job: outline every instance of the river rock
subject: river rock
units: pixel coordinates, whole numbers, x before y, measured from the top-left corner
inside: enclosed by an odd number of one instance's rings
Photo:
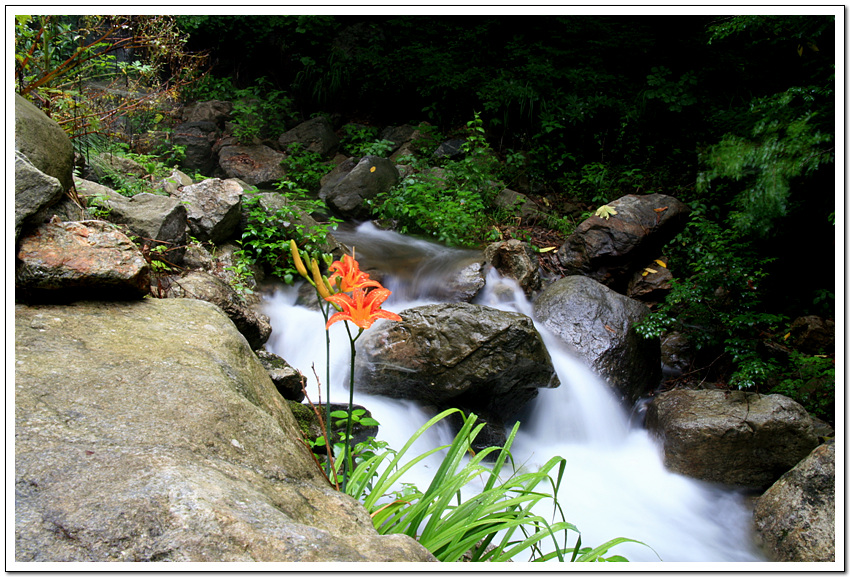
[[[465,303],[417,306],[399,313],[403,321],[377,323],[358,343],[358,354],[356,358],[356,388],[367,393],[412,400],[441,409],[455,407],[475,412],[488,422],[507,423],[537,394],[537,388],[558,387],[559,382],[548,353],[530,318],[519,313],[502,311],[488,307]]]
[[[172,171],[170,175],[164,178],[155,184],[156,188],[170,195],[176,193],[181,187],[193,184],[193,180],[187,175],[181,171],[175,168]]]
[[[238,178],[253,186],[262,187],[269,187],[285,177],[285,172],[280,163],[286,155],[260,143],[259,145],[243,145],[225,146],[220,149],[218,159],[219,165],[228,178]]]
[[[809,454],[818,443],[811,419],[802,406],[783,395],[763,395],[738,391],[694,390],[673,390],[657,395],[647,407],[646,427],[653,431],[663,440],[665,465],[671,470],[697,479],[755,489],[765,489]]]
[[[150,268],[142,253],[132,241],[112,225],[102,221],[82,221],[78,222],[48,222],[21,238],[17,254],[16,275],[16,297],[55,300],[75,300],[82,297],[115,299],[140,298],[149,292]]]
[[[278,140],[281,149],[286,150],[288,146],[294,143],[300,143],[305,150],[316,153],[325,158],[329,158],[333,156],[339,146],[339,138],[334,132],[329,120],[321,115],[302,123],[281,135]]]
[[[531,249],[528,244],[515,239],[490,244],[485,248],[484,257],[502,276],[516,280],[527,296],[531,295],[534,291],[540,288],[541,283],[537,256]]]
[[[809,354],[832,353],[835,349],[835,322],[815,315],[810,315],[796,318],[792,322],[790,328],[791,343],[801,351]]]
[[[648,263],[642,268],[633,273],[632,277],[628,284],[626,295],[644,302],[661,302],[672,289],[672,283],[673,275],[666,266],[667,258],[659,258]],[[665,266],[660,266],[659,261],[664,262]]]
[[[816,448],[804,459],[772,485],[758,500],[754,512],[754,522],[757,540],[773,560],[784,562],[835,562],[835,443],[831,441]]]
[[[74,158],[72,142],[59,124],[50,118],[34,105],[19,94],[14,94],[15,122],[14,127],[15,151],[24,155],[34,167],[43,173],[58,180],[62,187],[63,192],[68,190],[72,185]]]
[[[213,146],[221,136],[221,132],[214,122],[206,121],[196,121],[185,123],[175,126],[172,139],[173,144],[184,147],[185,156],[179,165],[183,170],[191,174],[200,173],[207,176],[212,175],[217,166],[217,159],[213,153]]]
[[[151,247],[163,244],[167,249],[166,260],[175,264],[181,264],[187,240],[187,208],[175,198],[148,193],[141,193],[130,197],[126,197],[105,186],[83,179],[75,178],[75,186],[79,195],[109,211],[107,218],[109,222],[125,225],[134,234],[141,237],[141,245]]]
[[[675,237],[685,226],[690,210],[684,203],[670,196],[659,194],[645,195],[627,195],[608,204],[618,212],[606,219],[594,214],[579,225],[558,251],[558,257],[567,274],[588,276],[625,295],[628,283],[634,273],[659,256],[664,245]]]
[[[534,312],[538,320],[564,343],[600,376],[607,380],[619,397],[631,405],[641,397],[656,388],[660,381],[661,374],[660,347],[657,339],[645,339],[637,334],[634,326],[650,313],[646,305],[617,293],[596,281],[584,276],[570,276],[561,279],[546,288],[538,297],[534,304]]]
[[[378,536],[363,506],[330,487],[302,441],[295,421],[264,370],[230,320],[213,304],[191,299],[149,299],[128,303],[82,303],[72,306],[15,307],[15,561],[173,561],[178,562],[429,561],[434,558],[408,536]]]
[[[302,383],[303,375],[296,369],[290,365],[282,358],[264,348],[260,348],[255,351],[259,360],[268,373],[276,388],[283,398],[289,400],[299,403],[305,399]]]
[[[185,106],[182,110],[182,120],[184,123],[197,122],[211,122],[222,128],[225,121],[230,120],[233,108],[233,102],[215,100],[199,102]]]
[[[120,185],[120,178],[130,178],[139,179],[144,178],[147,174],[147,170],[135,160],[110,153],[99,153],[91,158],[89,162],[98,183],[110,183],[116,185]]]
[[[319,197],[327,203],[330,208],[345,218],[353,219],[362,218],[368,215],[368,211],[363,205],[364,200],[371,199],[382,192],[386,192],[398,182],[400,176],[394,165],[390,160],[376,156],[364,156],[350,172],[343,174],[336,180],[330,180],[320,190]]]
[[[272,330],[268,316],[251,308],[242,299],[226,282],[206,272],[195,270],[187,270],[183,274],[173,276],[161,282],[165,287],[163,297],[168,298],[186,298],[202,300],[215,304],[233,321],[239,331],[244,335],[252,349],[259,349],[268,339]]]
[[[176,198],[187,206],[187,218],[191,235],[201,241],[208,241],[217,244],[230,239],[238,230],[241,214],[241,199],[244,188],[234,180],[230,179],[224,180],[212,178],[204,180],[196,184],[184,187],[175,194]]]
[[[47,211],[62,198],[64,190],[60,181],[36,168],[22,153],[15,151],[15,241],[17,242],[24,227],[44,220]]]

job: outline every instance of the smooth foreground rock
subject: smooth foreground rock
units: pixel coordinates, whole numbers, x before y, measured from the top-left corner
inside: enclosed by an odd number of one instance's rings
[[[189,299],[146,300],[129,303],[80,303],[70,306],[15,306],[15,561],[426,561],[434,558],[407,536],[378,536],[361,505],[330,488],[299,438],[296,422],[264,370],[230,320],[213,304]]]
[[[636,333],[634,326],[648,314],[649,310],[644,304],[624,296],[587,277],[581,276],[571,276],[560,279],[546,288],[533,304],[536,318],[549,330],[563,341],[599,375],[608,381],[617,394],[630,405],[659,385],[661,374],[660,349],[658,341],[644,339]]]
[[[530,318],[524,315],[466,303],[418,306],[401,312],[402,322],[383,321],[363,336],[358,345],[355,387],[368,393],[413,400],[440,408],[458,407],[473,411],[487,420],[506,422],[515,417],[527,402],[536,396],[538,388],[556,387],[560,384],[547,351]]]
[[[738,391],[684,390],[672,390],[660,394],[653,399],[647,409],[646,426],[662,439],[666,466],[673,471],[698,479],[755,489],[765,489],[810,453],[818,443],[811,419],[801,405],[782,395],[762,395]]]
[[[819,446],[807,457],[792,469],[786,473],[759,498],[754,511],[754,521],[757,539],[768,555],[777,561],[814,562],[835,561],[835,442],[830,442]]]
[[[20,239],[16,264],[16,296],[53,300],[73,300],[81,298],[140,298],[150,291],[150,267],[141,252],[131,240],[112,225],[102,221],[81,221],[77,222],[52,222],[44,224]]]
[[[252,349],[258,349],[267,341],[271,333],[272,329],[268,316],[253,309],[223,280],[206,272],[197,270],[189,270],[180,275],[175,275],[160,282],[165,285],[163,297],[168,298],[186,298],[202,300],[215,304],[232,320],[237,328],[247,340]]]

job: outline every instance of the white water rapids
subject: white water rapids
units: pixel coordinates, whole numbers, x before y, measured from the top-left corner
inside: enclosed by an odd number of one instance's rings
[[[648,543],[664,562],[740,562],[765,560],[752,543],[750,510],[742,494],[669,472],[664,468],[659,443],[640,427],[631,425],[627,414],[604,383],[542,326],[537,324],[562,384],[556,389],[541,389],[521,418],[522,425],[512,451],[517,462],[529,467],[539,466],[557,454],[568,461],[559,499],[567,519],[581,530],[582,546],[595,546],[615,537],[626,537]],[[443,286],[447,272],[469,254],[363,225],[354,231],[337,233],[339,240],[354,248],[364,270],[370,263],[388,272],[383,284],[395,292],[383,307],[394,312],[435,301],[433,288]],[[283,287],[267,300],[265,309],[275,329],[266,347],[300,370],[309,380],[308,394],[315,403],[320,398],[312,367],[324,382],[325,368],[325,330],[321,313],[296,305],[296,289]],[[368,408],[381,425],[378,437],[397,449],[432,416],[412,403],[355,392],[354,401]],[[533,316],[532,307],[513,281],[502,279],[492,271],[475,303]],[[331,326],[331,396],[333,402],[347,402],[349,346],[342,322]],[[656,554],[646,547],[629,543],[616,546],[608,554],[620,554],[632,561],[658,562]],[[454,434],[443,428],[416,443],[413,454],[418,454],[429,447],[449,443]],[[435,465],[419,467],[412,482],[424,489]],[[327,397],[323,384],[322,401]]]

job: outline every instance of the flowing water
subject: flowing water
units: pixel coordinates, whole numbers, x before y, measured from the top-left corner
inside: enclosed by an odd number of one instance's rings
[[[536,325],[551,356],[562,386],[543,390],[522,414],[522,425],[512,451],[517,462],[533,468],[558,454],[567,460],[565,479],[559,496],[566,518],[581,531],[583,545],[595,546],[615,537],[627,537],[647,543],[655,552],[636,544],[620,544],[610,551],[636,561],[695,562],[740,562],[764,560],[752,543],[750,524],[751,514],[743,494],[669,472],[663,466],[660,446],[645,430],[630,423],[629,416],[604,383],[541,325]],[[436,302],[448,275],[469,263],[472,254],[378,230],[368,223],[350,231],[340,231],[336,236],[347,245],[356,247],[356,255],[364,269],[372,264],[387,272],[383,284],[395,292],[383,307],[396,313],[411,307]],[[297,290],[283,287],[268,299],[266,309],[275,330],[267,346],[309,377],[308,393],[314,402],[328,395],[315,384],[314,371],[325,381],[325,325],[320,313],[296,305]],[[387,440],[396,449],[432,416],[412,403],[355,392],[355,403],[366,406],[381,424],[379,439]],[[484,288],[474,302],[496,308],[521,312],[533,318],[532,306],[514,282],[490,271]],[[331,396],[335,402],[348,401],[348,341],[342,322],[331,326]],[[436,428],[414,446],[414,454],[451,441],[453,434],[446,428]],[[417,468],[413,482],[420,487],[427,486],[435,462]]]

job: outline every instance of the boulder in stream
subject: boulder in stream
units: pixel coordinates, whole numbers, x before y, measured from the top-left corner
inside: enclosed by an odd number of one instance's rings
[[[785,474],[758,499],[754,512],[754,522],[757,539],[773,560],[785,562],[820,562],[835,561],[835,442],[831,441],[817,447],[813,452]]]
[[[466,303],[417,306],[401,312],[402,321],[377,323],[358,343],[355,386],[366,393],[411,400],[440,409],[455,407],[474,412],[495,427],[510,423],[527,403],[536,396],[538,388],[556,387],[560,384],[549,355],[530,318],[522,314]]]
[[[636,334],[635,325],[649,313],[648,306],[617,293],[596,281],[584,276],[568,276],[545,288],[534,303],[534,314],[545,327],[558,337],[592,369],[609,383],[619,396],[630,405],[659,385],[661,374],[660,347],[657,339],[647,340]]]
[[[647,407],[646,426],[662,439],[666,467],[674,471],[697,479],[755,489],[765,489],[810,453],[818,443],[811,419],[803,407],[789,398],[778,394],[766,395],[736,391],[697,390],[673,390],[658,394]]]

